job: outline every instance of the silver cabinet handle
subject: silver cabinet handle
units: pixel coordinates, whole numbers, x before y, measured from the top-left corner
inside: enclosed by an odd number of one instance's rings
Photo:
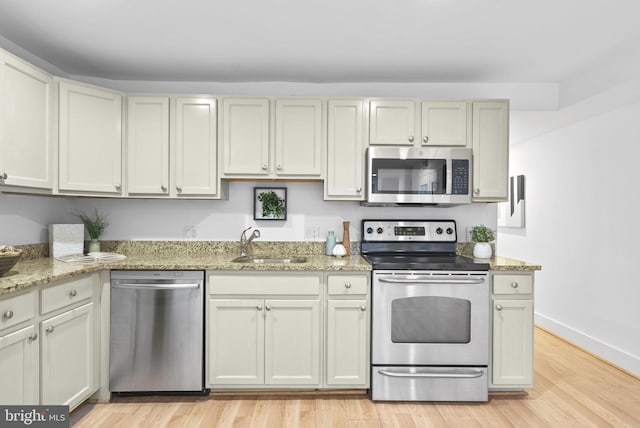
[[[345,282],[345,288],[349,289],[350,287],[351,289],[351,283],[349,282]]]
[[[167,187],[165,185],[161,185],[161,190],[162,192],[166,192],[167,191]]]
[[[518,288],[518,283],[514,281],[514,282],[511,283],[511,287],[514,288]]]
[[[8,177],[7,173],[5,172],[0,176],[0,180],[3,181],[7,179]]]
[[[364,312],[365,310],[366,312],[366,307],[367,306],[364,305],[360,306],[360,310]]]
[[[45,330],[46,332],[50,334],[54,332],[55,328],[53,325],[48,327]]]
[[[77,291],[74,289],[75,290],[71,290],[69,293],[70,298],[71,297],[75,297],[77,295]]]
[[[278,170],[282,170],[282,166],[281,165],[277,165],[276,168]]]
[[[263,305],[257,305],[256,308],[258,311],[261,311],[263,307],[261,306]]]
[[[29,342],[33,342],[38,339],[38,334],[36,333],[32,334],[34,335],[29,336]]]
[[[496,305],[496,310],[501,311],[503,308],[501,305]]]
[[[475,188],[474,190],[474,194],[477,195],[479,195],[480,191],[480,190],[479,188]]]
[[[356,187],[356,191],[357,193],[361,193],[362,192],[362,188],[361,187],[358,187],[357,189]]]
[[[262,169],[266,171],[268,168],[266,164],[263,164],[262,167]]]
[[[14,315],[14,312],[11,310],[9,310],[5,312],[2,317],[3,319],[7,320],[11,319]]]
[[[115,187],[116,190],[119,191],[121,190],[121,184],[116,184]]]
[[[426,143],[428,143],[429,139],[429,138],[428,136],[424,136],[423,138],[423,142]]]
[[[409,136],[408,140],[409,142],[413,142],[414,140],[414,136]]]
[[[266,305],[265,308],[268,312],[269,311],[271,310],[271,306],[270,305]]]
[[[183,192],[182,191],[182,187],[176,187],[176,191],[179,193]]]

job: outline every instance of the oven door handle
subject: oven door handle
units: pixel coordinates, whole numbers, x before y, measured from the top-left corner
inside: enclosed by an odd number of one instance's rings
[[[403,378],[477,378],[484,375],[484,371],[472,369],[454,369],[450,371],[434,371],[427,369],[423,369],[419,372],[401,372],[386,370],[379,370],[378,373],[385,376]]]
[[[410,278],[406,277],[402,278],[394,278],[378,277],[378,281],[387,283],[410,284],[481,284],[485,282],[485,278],[463,279],[430,279]]]

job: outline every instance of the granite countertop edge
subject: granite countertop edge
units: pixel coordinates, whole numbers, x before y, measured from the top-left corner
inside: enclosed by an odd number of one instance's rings
[[[129,256],[124,260],[108,262],[79,262],[67,263],[50,258],[38,258],[21,261],[14,266],[12,270],[0,277],[0,296],[16,292],[40,285],[51,283],[106,269],[111,270],[209,270],[232,271],[323,271],[364,272],[371,271],[371,265],[359,255],[340,258],[321,255],[308,255],[306,263],[274,264],[237,263],[230,261],[236,256],[220,255],[190,256],[183,257],[153,254],[141,254],[134,256]],[[495,256],[490,261],[492,271],[530,271],[541,270],[541,266],[503,257]]]

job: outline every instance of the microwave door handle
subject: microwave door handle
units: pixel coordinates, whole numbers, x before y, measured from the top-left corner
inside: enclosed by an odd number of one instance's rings
[[[448,195],[452,195],[452,179],[453,175],[452,170],[452,165],[453,163],[451,158],[450,157],[446,159],[446,189],[445,194]]]
[[[483,278],[465,279],[431,279],[409,278],[392,278],[378,277],[378,281],[387,283],[408,284],[481,284],[485,281]]]

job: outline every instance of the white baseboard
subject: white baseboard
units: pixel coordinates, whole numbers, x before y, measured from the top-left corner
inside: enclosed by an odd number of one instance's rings
[[[541,327],[586,350],[637,376],[640,376],[640,358],[599,340],[553,319],[535,312],[535,323]]]

